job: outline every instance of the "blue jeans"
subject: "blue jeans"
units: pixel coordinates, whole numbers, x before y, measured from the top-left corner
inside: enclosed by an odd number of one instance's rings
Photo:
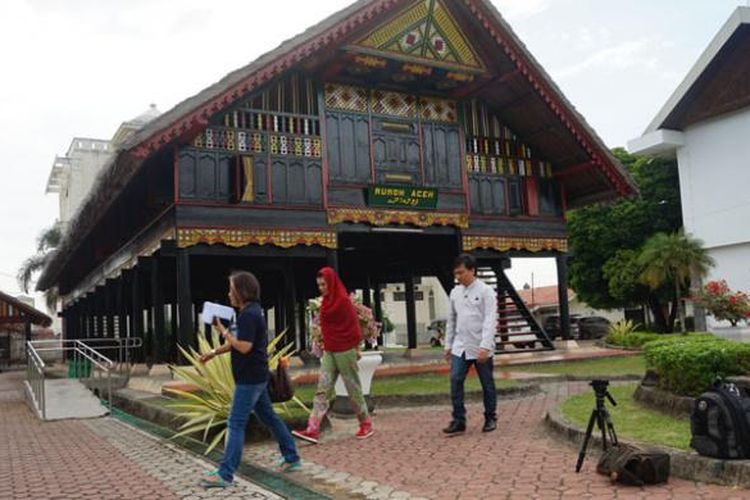
[[[245,433],[250,414],[254,411],[258,419],[271,430],[279,445],[282,454],[287,462],[292,463],[300,460],[293,437],[285,424],[274,411],[267,389],[267,383],[260,384],[236,385],[228,422],[228,437],[219,470],[219,475],[226,481],[231,482],[235,472],[241,461],[245,438]]]
[[[460,422],[466,422],[466,411],[464,403],[464,384],[469,367],[473,364],[475,367],[481,383],[483,394],[485,419],[497,419],[497,397],[493,373],[493,361],[490,357],[485,363],[479,363],[475,360],[466,360],[465,355],[459,356],[453,355],[451,369],[451,396],[453,408],[453,419]]]

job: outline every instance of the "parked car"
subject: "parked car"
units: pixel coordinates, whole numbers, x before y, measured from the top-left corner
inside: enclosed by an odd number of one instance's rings
[[[578,323],[579,335],[579,339],[598,339],[603,337],[608,333],[611,323],[607,318],[595,316],[581,318]]]
[[[545,319],[542,326],[550,339],[554,340],[560,337],[560,315],[554,315],[546,318]],[[577,338],[579,333],[579,322],[581,318],[580,315],[575,314],[570,316],[570,322],[571,338]]]
[[[442,346],[445,334],[446,329],[447,321],[446,319],[436,319],[431,322],[427,329],[429,332],[433,332],[430,341],[431,346],[436,347]]]

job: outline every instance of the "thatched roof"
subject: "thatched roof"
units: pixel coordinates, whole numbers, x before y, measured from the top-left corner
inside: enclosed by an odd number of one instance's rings
[[[90,232],[146,158],[165,147],[187,139],[206,125],[209,117],[314,55],[345,44],[352,34],[359,33],[407,4],[409,0],[359,0],[243,67],[235,71],[151,121],[122,145],[103,169],[87,198],[72,221],[62,243],[44,271],[38,283],[40,291],[53,286],[77,247]],[[593,159],[583,164],[570,164],[575,172],[584,170],[592,174],[571,185],[567,195],[576,205],[637,193],[637,188],[601,140],[575,109],[525,47],[489,0],[463,0],[464,4],[494,38],[501,49],[496,53],[518,67],[518,81],[531,88],[535,98],[533,103],[560,131],[548,135],[548,142],[552,143],[563,133],[567,134],[568,142],[579,148],[573,157],[584,155]],[[523,124],[515,127],[516,132],[523,136]]]

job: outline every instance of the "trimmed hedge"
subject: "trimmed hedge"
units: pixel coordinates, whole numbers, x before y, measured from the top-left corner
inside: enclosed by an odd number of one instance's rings
[[[700,338],[705,339],[711,339],[715,337],[708,333],[691,333],[687,335],[677,334],[664,334],[649,332],[634,332],[625,334],[617,333],[609,333],[605,339],[608,344],[629,348],[641,348],[647,343],[655,341],[665,341],[663,342],[681,341],[687,338],[694,339]]]
[[[716,378],[750,374],[750,344],[735,342],[708,336],[683,336],[681,340],[663,340],[646,343],[644,347],[644,353],[648,367],[655,369],[659,376],[659,387],[678,395],[695,397],[704,392]]]

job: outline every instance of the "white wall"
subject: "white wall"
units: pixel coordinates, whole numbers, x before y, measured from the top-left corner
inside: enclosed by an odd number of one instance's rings
[[[685,129],[685,146],[677,151],[679,166],[683,216],[686,232],[702,240],[717,264],[709,273],[708,280],[726,280],[731,289],[750,292],[750,106],[742,110],[700,123]],[[708,320],[710,326],[718,324],[709,315]]]
[[[684,225],[687,232],[703,240],[707,248],[750,242],[750,107],[739,112],[727,115],[692,126],[685,130],[685,146],[678,150],[678,156]]]
[[[415,286],[415,290],[423,291],[424,299],[416,302],[416,307],[418,343],[428,343],[433,332],[428,333],[427,328],[433,319],[446,319],[448,311],[448,297],[437,279],[432,277],[423,277],[421,284]],[[383,308],[395,327],[395,332],[386,337],[386,341],[390,344],[397,343],[402,344],[406,343],[406,301],[394,301],[394,292],[403,292],[405,288],[404,284],[390,284],[383,288],[384,294]],[[433,293],[435,303],[434,318],[431,314],[429,302],[430,292]]]
[[[69,171],[66,176],[66,180],[61,187],[61,191],[59,195],[60,205],[60,221],[65,224],[72,218],[92,187],[95,180],[100,171],[112,153],[109,148],[105,149],[106,141],[79,139],[74,139],[68,154],[70,160]]]

